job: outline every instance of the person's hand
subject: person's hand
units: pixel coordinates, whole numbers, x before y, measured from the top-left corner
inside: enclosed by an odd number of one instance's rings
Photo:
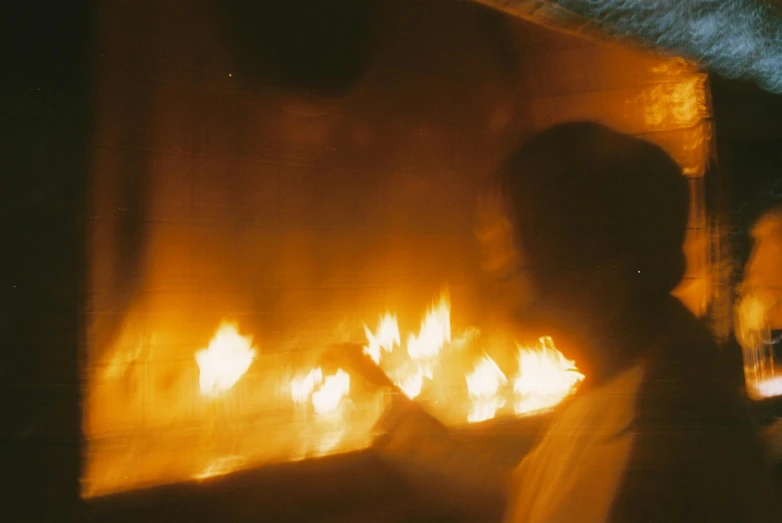
[[[348,343],[329,346],[322,355],[320,362],[324,369],[330,371],[335,371],[340,368],[347,372],[353,376],[360,377],[366,382],[371,385],[378,388],[388,388],[395,389],[395,386],[385,373],[370,357],[365,354],[361,345]]]

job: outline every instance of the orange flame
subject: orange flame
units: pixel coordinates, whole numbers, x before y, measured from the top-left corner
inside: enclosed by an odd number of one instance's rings
[[[294,403],[299,404],[306,402],[309,400],[316,386],[320,385],[324,379],[321,368],[311,369],[311,371],[303,377],[295,378],[291,381],[291,396]]]
[[[414,399],[421,394],[425,378],[431,380],[433,376],[433,370],[431,364],[424,362],[410,362],[410,363],[391,374],[395,385],[410,399]]]
[[[239,334],[236,324],[222,323],[207,348],[197,351],[195,356],[200,372],[199,381],[201,393],[206,396],[218,396],[230,390],[247,371],[255,357],[256,352],[252,345],[252,336],[244,337]]]
[[[294,403],[299,404],[311,403],[316,413],[322,415],[337,411],[343,398],[347,396],[350,390],[350,377],[348,373],[339,368],[335,374],[324,377],[321,368],[311,369],[306,375],[294,378],[290,383],[291,397]]]
[[[505,400],[498,395],[502,386],[507,385],[507,378],[494,361],[486,354],[478,363],[472,372],[465,377],[469,396],[472,401],[472,407],[468,417],[468,422],[473,423],[493,418],[497,410],[504,406]]]
[[[340,368],[335,375],[326,377],[320,389],[312,394],[312,403],[315,410],[318,414],[325,414],[336,411],[342,400],[350,392],[350,376]]]
[[[436,361],[444,345],[451,341],[450,313],[450,300],[447,290],[444,290],[437,302],[433,303],[422,320],[418,335],[410,334],[407,339],[407,354],[409,359],[403,363],[393,366],[382,359],[381,349],[386,352],[393,352],[393,347],[401,345],[401,337],[396,316],[389,313],[382,317],[375,334],[365,326],[367,341],[364,351],[376,364],[380,364],[383,369],[406,396],[413,399],[421,393],[425,377],[431,379]]]
[[[381,356],[381,348],[387,352],[391,352],[394,346],[401,344],[399,328],[396,317],[388,313],[381,318],[375,335],[365,325],[364,328],[368,341],[368,345],[364,347],[364,353],[368,355],[376,364],[380,364]]]
[[[422,321],[418,336],[410,334],[407,341],[407,348],[409,356],[415,360],[422,360],[436,357],[443,346],[451,341],[450,310],[450,299],[447,291],[443,291],[440,298],[439,302],[434,303]]]
[[[519,364],[519,374],[514,383],[514,392],[519,396],[514,407],[516,414],[521,414],[553,407],[574,391],[579,383],[584,379],[584,375],[579,372],[573,361],[568,360],[555,347],[552,339],[548,337],[541,337],[540,342],[540,348],[519,348],[518,360]]]
[[[407,358],[383,358],[383,353],[390,353],[399,345],[400,331],[395,316],[387,312],[381,319],[377,329],[374,333],[365,326],[367,341],[364,352],[377,362],[398,388],[411,400],[421,395],[425,381],[433,379],[435,369],[439,367],[444,348],[459,350],[455,345],[464,345],[465,341],[452,341],[450,314],[450,301],[447,290],[442,292],[439,300],[435,301],[422,319],[418,334],[409,334],[406,345]],[[540,339],[540,346],[533,348],[519,348],[519,360],[520,371],[513,384],[514,410],[517,415],[553,407],[574,391],[576,387],[584,378],[572,361],[566,359],[555,347],[551,338],[545,337]],[[509,380],[492,358],[485,354],[478,362],[472,372],[464,377],[471,406],[467,422],[474,423],[493,418],[509,402],[511,391],[504,389]],[[469,331],[464,340],[474,338],[475,332]]]
[[[395,385],[410,399],[416,398],[420,393],[422,389],[424,376],[422,371],[419,369],[410,374],[402,377],[395,381]]]

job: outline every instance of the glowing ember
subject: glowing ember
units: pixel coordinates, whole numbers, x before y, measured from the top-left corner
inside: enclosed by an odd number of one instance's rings
[[[344,371],[339,369],[336,374],[326,377],[320,389],[312,394],[312,403],[315,410],[318,414],[324,414],[336,411],[342,400],[350,391],[350,376]]]
[[[195,356],[200,372],[199,380],[201,393],[206,396],[218,396],[231,389],[246,372],[255,358],[256,352],[252,345],[252,336],[244,337],[239,334],[236,325],[224,323],[218,329],[207,349],[203,349],[196,352]]]
[[[782,376],[778,376],[773,378],[761,381],[755,385],[755,391],[757,396],[763,398],[769,398],[782,395]]]
[[[368,342],[368,345],[364,347],[364,353],[368,355],[378,365],[381,359],[381,348],[387,352],[391,352],[394,346],[401,344],[399,329],[396,317],[388,313],[382,318],[374,335],[365,325],[364,327]]]
[[[415,360],[423,360],[437,356],[443,346],[451,340],[450,315],[450,300],[447,292],[443,291],[439,301],[432,306],[422,322],[418,336],[412,334],[408,337],[407,348],[409,356]]]
[[[472,401],[472,407],[467,421],[471,423],[478,422],[493,418],[499,408],[504,406],[505,400],[497,395],[502,387],[507,384],[507,378],[501,370],[489,356],[485,355],[475,367],[472,373],[465,377],[469,396]]]
[[[579,372],[573,361],[568,360],[556,349],[550,337],[544,337],[540,339],[541,347],[533,349],[519,347],[519,374],[514,383],[514,392],[521,397],[517,399],[514,409],[516,414],[520,414],[553,407],[574,391],[578,384],[584,379],[584,375]]]

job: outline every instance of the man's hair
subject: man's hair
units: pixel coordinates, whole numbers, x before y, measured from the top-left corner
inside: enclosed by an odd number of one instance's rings
[[[681,279],[685,268],[682,248],[688,217],[689,188],[687,182],[676,162],[659,147],[649,142],[623,134],[596,123],[571,122],[554,126],[530,139],[509,160],[502,171],[502,184],[516,219],[519,244],[534,271],[544,279],[562,271],[594,270],[617,259],[644,264],[644,268],[660,274],[651,274],[648,285],[656,287],[652,291],[668,293]]]

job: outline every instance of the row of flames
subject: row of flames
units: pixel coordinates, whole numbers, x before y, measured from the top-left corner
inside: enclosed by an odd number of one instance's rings
[[[494,418],[500,410],[510,405],[517,416],[553,407],[573,392],[584,378],[573,362],[567,359],[556,348],[550,337],[541,338],[537,347],[517,347],[517,372],[510,380],[496,362],[485,352],[474,360],[473,369],[462,376],[443,376],[446,358],[457,351],[458,343],[452,342],[450,314],[450,298],[445,291],[424,316],[417,333],[410,333],[403,344],[397,319],[391,312],[382,316],[374,332],[365,326],[366,342],[364,353],[378,365],[410,400],[420,396],[425,385],[435,389],[445,381],[462,380],[470,403],[467,421],[472,424]],[[236,325],[223,322],[206,349],[200,350],[194,355],[200,371],[200,394],[211,397],[221,396],[230,391],[250,367],[257,354],[252,337],[240,335]],[[327,376],[319,366],[293,376],[289,383],[291,401],[298,406],[310,405],[316,416],[329,416],[339,411],[351,390],[351,375],[341,368]]]

